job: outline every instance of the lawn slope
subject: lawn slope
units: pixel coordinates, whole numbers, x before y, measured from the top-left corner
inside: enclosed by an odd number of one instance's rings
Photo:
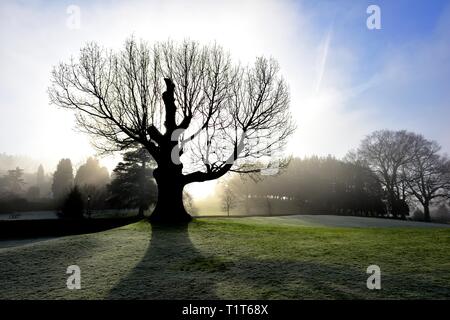
[[[152,227],[145,221],[103,232],[44,240],[17,246],[6,246],[0,250],[0,299],[166,299],[347,299],[410,299],[427,298],[450,299],[450,228],[363,228],[334,227],[293,223],[247,218],[207,218],[194,220],[188,227],[166,228]],[[366,289],[366,268],[373,264],[380,266],[382,275],[382,290],[374,291]],[[73,264],[81,266],[82,290],[68,290],[66,268]]]

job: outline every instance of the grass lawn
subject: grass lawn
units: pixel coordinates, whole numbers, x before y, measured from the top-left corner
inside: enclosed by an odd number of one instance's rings
[[[275,220],[244,218],[207,218],[194,220],[188,227],[169,228],[151,227],[146,221],[103,232],[40,241],[14,247],[0,248],[0,299],[8,299],[240,299],[410,299],[427,298],[450,299],[450,228],[352,228],[280,223]],[[381,290],[367,290],[366,285],[366,268],[373,263],[381,267]],[[66,268],[73,264],[81,266],[82,290],[68,290]]]

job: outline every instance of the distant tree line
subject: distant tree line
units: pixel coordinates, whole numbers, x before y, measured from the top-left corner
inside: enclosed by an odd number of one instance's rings
[[[245,214],[328,214],[402,218],[410,217],[414,208],[420,208],[419,217],[426,221],[431,221],[431,208],[439,206],[450,221],[447,207],[450,197],[450,159],[441,153],[441,148],[437,142],[426,139],[422,135],[406,131],[381,130],[372,133],[362,140],[358,148],[350,152],[341,160],[332,156],[324,157],[294,158],[275,175],[235,175],[222,180],[218,187],[218,196],[223,211],[228,215],[237,212]],[[155,162],[146,149],[138,148],[123,154],[123,160],[116,166],[110,178],[107,168],[101,167],[98,159],[90,158],[75,171],[70,159],[61,159],[53,175],[45,174],[43,166],[39,166],[35,174],[27,176],[21,168],[10,169],[0,177],[0,213],[19,211],[59,210],[63,216],[82,217],[94,210],[117,209],[138,209],[140,216],[154,204],[157,198],[157,189],[153,174]],[[185,207],[191,211],[195,210],[192,197],[185,192],[184,197]]]
[[[251,214],[259,212],[269,214],[297,213],[357,215],[372,216],[385,216],[387,212],[383,200],[383,190],[377,179],[371,171],[359,165],[342,161],[330,156],[323,158],[315,156],[306,159],[294,158],[290,161],[289,166],[278,175],[267,176],[260,180],[242,177],[237,175],[227,181],[226,185],[220,187],[220,192],[224,209],[228,212],[231,208],[241,207],[244,214]]]
[[[23,168],[17,167],[15,169],[7,170],[3,176],[0,176],[0,213],[7,213],[19,211],[37,211],[50,210],[54,207],[50,198],[50,186],[51,184],[49,176],[45,176],[43,167],[40,165],[37,170],[36,174],[25,173]]]
[[[278,174],[273,176],[256,175],[251,179],[236,175],[222,182],[218,188],[223,210],[229,214],[230,209],[237,208],[244,214],[255,214],[318,213],[398,218],[403,219],[410,215],[411,208],[418,206],[422,208],[422,219],[430,222],[430,206],[445,205],[450,198],[450,160],[440,153],[440,146],[434,141],[427,140],[421,135],[410,132],[382,130],[372,133],[363,140],[357,150],[351,151],[342,161],[330,156],[323,158],[315,156],[303,159],[293,158],[287,167]]]
[[[101,167],[98,160],[94,158],[88,158],[86,162],[79,167],[75,174],[72,163],[70,159],[61,159],[53,175],[49,177],[44,174],[44,167],[40,165],[35,175],[35,184],[27,188],[23,178],[24,170],[20,168],[9,170],[6,175],[0,178],[0,212],[58,210],[63,217],[69,217],[82,218],[91,212],[87,211],[111,209],[138,209],[140,216],[154,203],[156,198],[156,187],[153,177],[154,162],[146,150],[139,149],[127,152],[123,156],[123,161],[119,163],[112,173],[112,180],[106,167]],[[40,190],[49,189],[43,194]]]
[[[113,171],[111,180],[106,168],[100,166],[97,159],[89,158],[77,171],[75,178],[72,173],[72,167],[69,159],[62,159],[54,175],[52,188],[55,200],[59,202],[62,215],[72,217],[82,217],[86,212],[89,217],[93,211],[112,209],[138,209],[138,215],[143,216],[145,211],[156,201],[156,185],[153,177],[154,161],[145,149],[137,149],[124,153],[123,161],[119,162]]]

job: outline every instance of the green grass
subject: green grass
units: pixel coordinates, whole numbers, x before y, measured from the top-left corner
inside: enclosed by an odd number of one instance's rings
[[[0,299],[101,299],[105,298],[120,299],[353,299],[417,299],[421,298],[450,299],[450,229],[386,228],[340,228],[278,224],[244,218],[228,219],[197,219],[187,227],[167,228],[158,227],[152,228],[146,221],[100,233],[67,237],[39,242],[19,247],[0,249]],[[82,275],[82,290],[68,290],[66,286],[66,267],[72,264],[80,265]],[[373,263],[381,267],[382,290],[367,290],[366,285],[366,268]]]

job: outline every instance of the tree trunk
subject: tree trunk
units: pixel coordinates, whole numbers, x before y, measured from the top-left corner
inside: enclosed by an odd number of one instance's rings
[[[160,170],[155,168],[154,175],[158,188],[157,204],[150,217],[150,221],[153,223],[170,224],[180,224],[187,223],[193,219],[187,212],[184,207],[183,200],[183,192],[184,186],[183,177],[179,171],[179,173],[171,172],[158,171]]]
[[[424,212],[424,221],[427,222],[431,222],[430,212],[429,208],[429,204],[428,203],[424,203],[426,204],[423,204]]]

